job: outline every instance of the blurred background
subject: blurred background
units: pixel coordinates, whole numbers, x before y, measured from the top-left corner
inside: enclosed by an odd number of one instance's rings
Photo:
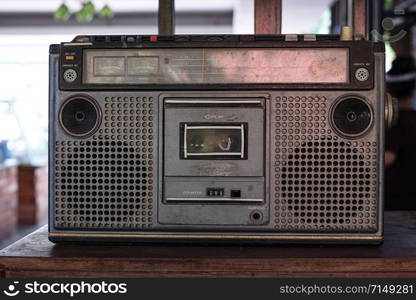
[[[47,222],[47,189],[48,95],[48,49],[50,44],[69,41],[77,34],[157,34],[157,18],[158,0],[0,0],[0,248],[15,240],[20,236]],[[198,34],[254,34],[254,0],[213,0],[207,1],[175,0],[176,18],[175,33]],[[414,27],[416,20],[416,0],[369,0],[369,19],[372,30],[371,39],[386,39],[387,51],[387,69],[391,68],[392,62],[397,55],[412,56],[416,51],[413,42],[416,38]],[[351,4],[351,0],[283,0],[282,33],[300,33],[339,34],[341,27],[352,22],[346,11]]]

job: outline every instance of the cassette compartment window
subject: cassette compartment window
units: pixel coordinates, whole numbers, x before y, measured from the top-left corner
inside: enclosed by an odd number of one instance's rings
[[[246,146],[247,124],[245,123],[233,124],[213,124],[181,123],[181,159],[246,159]]]

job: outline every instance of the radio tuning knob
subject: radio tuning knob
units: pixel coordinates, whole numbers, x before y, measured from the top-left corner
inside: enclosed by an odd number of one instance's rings
[[[388,129],[395,125],[397,123],[398,117],[398,99],[394,97],[393,97],[388,93],[386,91],[385,96],[385,116],[386,128]]]
[[[345,41],[349,41],[353,40],[353,28],[350,26],[343,26],[341,31],[340,40]]]

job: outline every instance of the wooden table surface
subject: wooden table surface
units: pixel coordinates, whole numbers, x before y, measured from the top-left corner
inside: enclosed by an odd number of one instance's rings
[[[48,241],[46,226],[0,251],[0,277],[416,277],[416,212],[387,212],[385,224],[385,243],[379,246],[234,246],[153,245],[119,246],[99,245],[56,245]]]

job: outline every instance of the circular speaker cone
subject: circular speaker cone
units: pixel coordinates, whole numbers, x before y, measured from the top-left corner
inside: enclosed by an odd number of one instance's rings
[[[367,102],[361,99],[352,97],[348,97],[343,99],[336,104],[332,112],[332,120],[335,127],[338,132],[344,135],[349,136],[355,136],[362,135],[365,131],[371,127],[373,117],[371,108]]]
[[[82,96],[77,96],[67,100],[63,105],[60,110],[59,117],[61,125],[65,131],[69,134],[73,136],[80,137],[84,137],[89,135],[95,132],[99,126],[100,122],[100,118],[101,114],[97,104],[92,99]]]

